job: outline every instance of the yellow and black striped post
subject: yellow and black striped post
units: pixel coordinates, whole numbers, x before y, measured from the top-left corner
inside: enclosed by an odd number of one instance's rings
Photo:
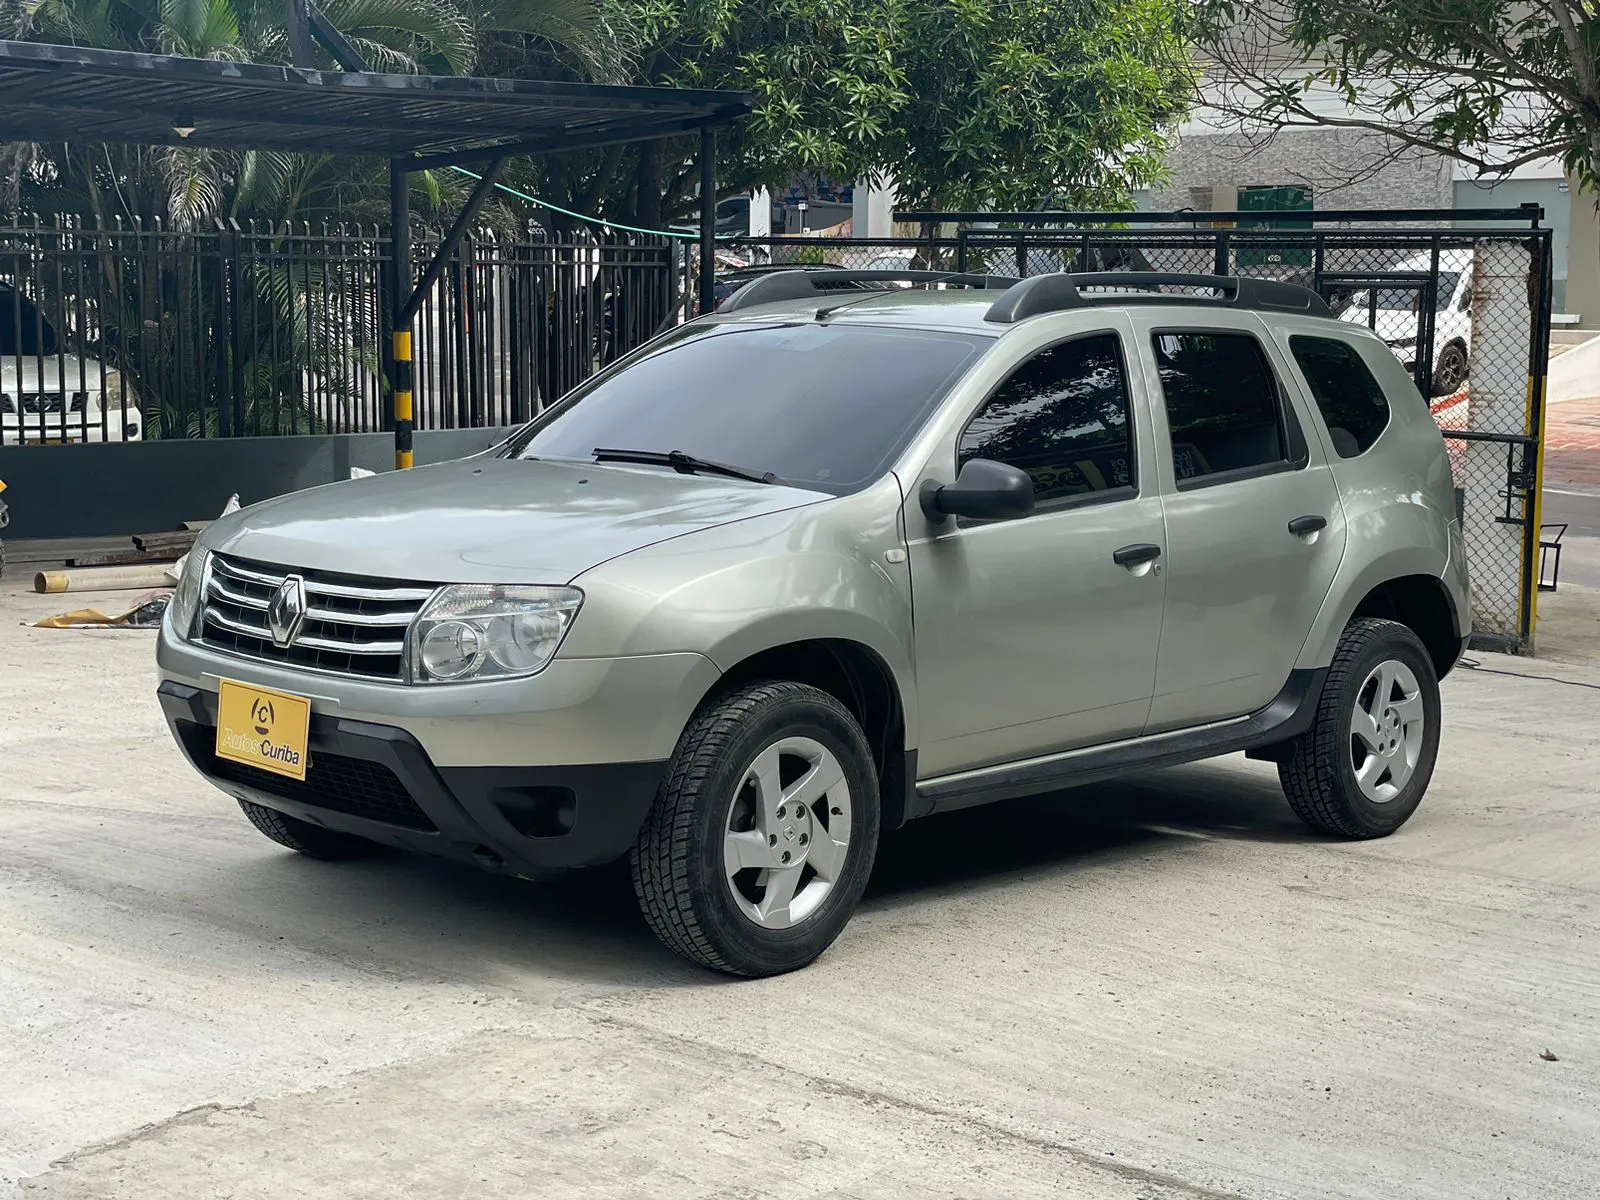
[[[390,162],[391,240],[391,260],[387,274],[388,301],[392,322],[392,373],[391,382],[395,447],[395,466],[397,470],[409,469],[413,464],[414,405],[413,390],[412,314],[408,311],[415,283],[411,262],[409,182],[407,165],[398,159]]]
[[[394,365],[393,411],[395,438],[395,469],[409,469],[413,464],[413,432],[414,426],[413,389],[412,335],[409,330],[398,330],[393,333],[392,342]]]

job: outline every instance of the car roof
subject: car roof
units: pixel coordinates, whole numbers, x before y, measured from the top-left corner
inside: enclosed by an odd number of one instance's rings
[[[820,309],[834,309],[827,318],[830,324],[873,325],[966,332],[997,337],[1011,327],[984,320],[999,291],[975,289],[952,289],[939,291],[910,288],[886,288],[880,291],[841,291],[812,298],[771,302],[726,314],[713,314],[708,320],[732,324],[768,324],[815,320]]]
[[[1244,309],[1224,304],[1189,303],[1179,306],[1142,304],[1137,296],[1130,296],[1126,304],[1107,299],[1089,306],[1051,312],[1013,322],[986,319],[1002,291],[995,289],[951,288],[943,290],[888,287],[880,291],[841,290],[799,299],[776,300],[727,313],[715,313],[704,320],[722,324],[778,324],[816,321],[818,311],[828,311],[827,322],[832,325],[883,326],[955,332],[998,338],[1012,330],[1032,325],[1035,320],[1059,318],[1070,313],[1084,316],[1087,323],[1111,314],[1146,311],[1157,306],[1169,320],[1174,312],[1199,312],[1237,316],[1247,322],[1247,314],[1271,320],[1283,314]],[[1320,324],[1341,324],[1336,317],[1309,315],[1302,318]]]

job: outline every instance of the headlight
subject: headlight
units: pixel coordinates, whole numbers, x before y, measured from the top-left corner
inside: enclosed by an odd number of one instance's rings
[[[437,683],[523,676],[538,672],[551,660],[577,613],[584,595],[576,588],[505,585],[456,585],[442,588],[425,607],[415,625],[411,640],[411,678],[414,683]]]
[[[210,552],[197,546],[187,555],[181,576],[169,602],[166,616],[174,635],[185,641],[192,636],[197,613],[201,605]]]

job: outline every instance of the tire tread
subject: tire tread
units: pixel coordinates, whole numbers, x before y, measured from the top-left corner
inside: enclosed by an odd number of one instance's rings
[[[775,680],[728,692],[709,701],[688,723],[632,856],[632,876],[637,899],[650,928],[670,949],[693,962],[728,974],[753,975],[720,952],[695,909],[690,864],[697,847],[697,799],[714,769],[725,760],[734,737],[766,706],[789,700],[802,700],[827,706],[853,722],[847,710],[833,696],[809,685]]]
[[[1411,629],[1393,620],[1363,617],[1349,623],[1341,637],[1325,680],[1311,729],[1293,741],[1291,754],[1278,765],[1281,785],[1290,806],[1300,820],[1315,830],[1351,839],[1372,839],[1390,831],[1377,832],[1356,821],[1338,792],[1336,783],[1344,766],[1337,756],[1348,752],[1343,699],[1348,688],[1359,682],[1354,680],[1362,655],[1375,642],[1397,639],[1413,643],[1426,660],[1426,650]]]
[[[378,844],[351,834],[321,828],[288,816],[268,807],[240,799],[238,803],[245,815],[259,832],[278,844],[311,858],[328,861],[335,861],[371,857],[384,849]]]

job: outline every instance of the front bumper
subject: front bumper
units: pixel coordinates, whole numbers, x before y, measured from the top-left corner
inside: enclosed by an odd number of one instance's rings
[[[217,758],[214,753],[217,694],[168,679],[159,685],[158,697],[175,738],[195,768],[223,792],[311,823],[408,850],[457,860],[483,868],[531,878],[547,878],[570,868],[602,864],[624,856],[635,842],[667,766],[664,760],[563,766],[436,766],[420,742],[405,730],[382,724],[316,713],[311,716],[307,778],[302,782]]]

